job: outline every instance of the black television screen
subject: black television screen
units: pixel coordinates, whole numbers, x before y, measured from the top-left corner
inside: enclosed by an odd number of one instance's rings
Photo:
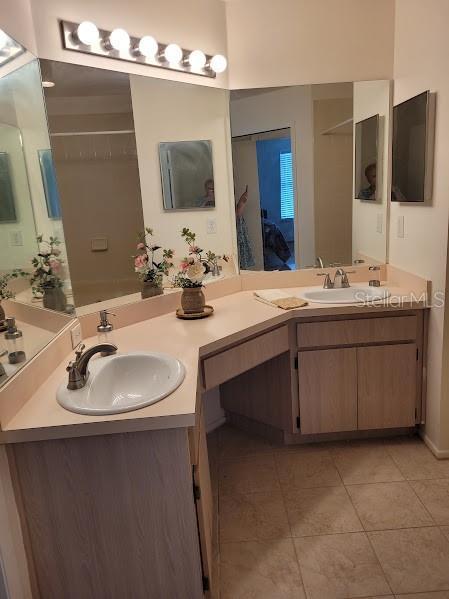
[[[355,198],[362,200],[368,200],[375,201],[379,198],[377,186],[378,137],[379,121],[379,115],[376,115],[356,123],[355,128],[355,164],[354,175],[355,179],[354,184]]]
[[[430,93],[426,91],[394,107],[393,112],[393,140],[392,163],[392,200],[402,202],[425,202],[427,193],[427,184],[426,180],[429,124],[429,105]]]

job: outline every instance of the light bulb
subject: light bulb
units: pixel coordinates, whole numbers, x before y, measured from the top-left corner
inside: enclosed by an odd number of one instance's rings
[[[112,31],[109,37],[109,41],[111,45],[115,50],[122,51],[128,50],[130,46],[130,37],[126,30],[119,28]]]
[[[47,80],[43,80],[42,83],[42,87],[45,88],[51,88],[55,87],[55,83],[53,81]]]
[[[93,22],[88,21],[84,21],[79,24],[77,29],[76,34],[80,42],[86,45],[90,46],[96,42],[97,42],[100,36],[99,31],[97,27]]]
[[[164,55],[167,61],[171,64],[179,64],[182,58],[183,54],[182,50],[177,44],[171,43],[166,47],[164,51]]]
[[[158,44],[156,40],[151,36],[148,35],[141,38],[139,44],[138,49],[141,54],[146,57],[151,58],[155,56],[158,51]]]
[[[10,38],[9,37],[4,31],[0,29],[0,51],[4,50],[8,44]]]
[[[210,62],[210,66],[212,70],[216,73],[221,73],[225,71],[227,67],[227,59],[222,55],[218,54],[213,56]]]
[[[200,50],[195,50],[190,53],[188,60],[190,65],[193,69],[199,69],[197,70],[203,69],[205,65],[207,60],[205,54]]]

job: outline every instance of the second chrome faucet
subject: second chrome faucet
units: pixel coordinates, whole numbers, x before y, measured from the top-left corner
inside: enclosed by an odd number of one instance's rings
[[[347,275],[352,274],[356,271],[346,271],[342,268],[338,268],[335,273],[333,282],[331,279],[329,273],[318,273],[317,276],[321,276],[325,277],[324,279],[323,288],[326,289],[342,288],[346,288],[351,287]]]

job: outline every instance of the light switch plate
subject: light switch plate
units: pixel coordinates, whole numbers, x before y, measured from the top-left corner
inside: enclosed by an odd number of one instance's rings
[[[377,216],[376,229],[377,233],[380,233],[380,235],[383,231],[383,215],[382,213],[378,213]]]
[[[216,234],[217,232],[217,224],[215,219],[207,219],[206,226],[206,230],[207,234]]]
[[[71,330],[71,334],[72,348],[74,349],[80,344],[82,340],[82,336],[81,327],[79,323],[77,323]]]
[[[18,247],[23,246],[23,238],[22,231],[18,230],[14,231],[11,231],[9,235],[10,237],[10,246],[14,247]]]
[[[403,238],[405,237],[404,226],[404,217],[403,215],[399,215],[397,219],[397,237],[399,238]]]

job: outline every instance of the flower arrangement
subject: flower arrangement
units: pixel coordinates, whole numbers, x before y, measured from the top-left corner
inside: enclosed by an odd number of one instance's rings
[[[63,261],[60,257],[61,251],[59,248],[61,241],[56,237],[50,236],[48,240],[44,239],[42,234],[36,237],[38,244],[38,255],[32,258],[31,262],[34,268],[30,281],[34,298],[44,295],[46,289],[55,289],[63,287],[63,282],[60,277],[62,268]]]
[[[139,234],[139,242],[137,245],[138,254],[134,256],[134,268],[140,279],[145,283],[152,283],[158,287],[162,287],[163,274],[167,275],[170,269],[173,265],[172,259],[175,251],[169,249],[165,249],[160,246],[156,245],[152,242],[153,231],[150,227],[146,227],[144,231]],[[155,254],[158,250],[162,250],[162,260],[159,262],[156,261]]]
[[[218,266],[218,260],[229,261],[227,256],[220,256],[210,251],[205,252],[196,243],[196,234],[187,228],[183,228],[181,232],[181,237],[186,241],[188,248],[188,255],[182,259],[179,266],[180,270],[175,276],[173,280],[173,286],[183,288],[199,288],[203,286],[203,282],[204,276],[214,268]]]
[[[14,269],[13,271],[0,275],[0,300],[13,299],[15,295],[8,287],[9,281],[16,278],[26,276],[26,274],[23,270],[19,269]]]

